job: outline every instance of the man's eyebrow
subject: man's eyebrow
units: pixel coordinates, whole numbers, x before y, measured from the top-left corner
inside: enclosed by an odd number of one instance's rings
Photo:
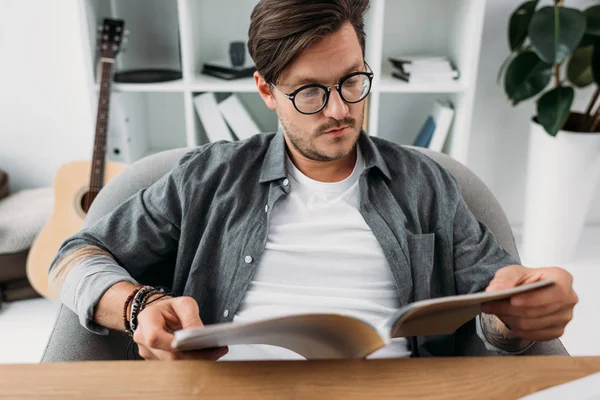
[[[295,79],[292,84],[288,85],[290,86],[294,86],[298,87],[306,84],[317,83],[318,83],[319,79],[317,79],[310,77],[300,77],[296,79]],[[356,63],[352,66],[346,70],[340,78],[345,76],[353,72],[358,72],[362,67],[364,63],[362,61],[357,63]]]

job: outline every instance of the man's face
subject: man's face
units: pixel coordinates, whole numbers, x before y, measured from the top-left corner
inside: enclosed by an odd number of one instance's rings
[[[351,153],[358,139],[364,116],[364,101],[353,104],[344,102],[335,88],[331,88],[329,100],[325,108],[316,114],[306,115],[299,112],[290,100],[274,87],[271,91],[274,102],[274,107],[282,123],[288,146],[292,146],[303,156],[314,161],[330,161],[340,159]],[[290,93],[307,84],[318,83],[326,86],[337,84],[340,79],[353,72],[365,71],[365,66],[360,45],[354,29],[350,24],[346,24],[337,32],[323,39],[301,53],[282,73],[276,85],[285,93]],[[342,128],[342,131],[327,132]]]

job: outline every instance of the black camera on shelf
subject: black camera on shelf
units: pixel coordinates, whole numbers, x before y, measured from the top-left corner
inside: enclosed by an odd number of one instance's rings
[[[213,76],[222,79],[229,80],[250,77],[253,75],[256,70],[254,65],[246,60],[246,44],[242,41],[233,41],[229,43],[229,58],[218,60],[214,60],[204,63],[202,69],[202,74]]]
[[[240,66],[244,65],[245,59],[245,54],[246,50],[245,47],[245,42],[241,41],[235,41],[230,43],[229,48],[230,61],[233,66]]]

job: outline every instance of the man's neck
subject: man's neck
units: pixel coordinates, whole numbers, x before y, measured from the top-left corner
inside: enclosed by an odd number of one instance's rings
[[[294,164],[303,174],[312,179],[321,182],[338,182],[343,180],[350,176],[355,167],[357,156],[357,149],[356,146],[348,155],[341,159],[330,161],[317,161],[309,159],[303,156],[296,151],[287,150],[290,158]]]

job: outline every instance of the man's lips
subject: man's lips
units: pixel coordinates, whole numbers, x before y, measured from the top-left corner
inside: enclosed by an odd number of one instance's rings
[[[346,131],[348,127],[341,127],[343,128],[339,128],[331,130],[325,132],[325,134],[333,136],[339,136],[343,135]]]

